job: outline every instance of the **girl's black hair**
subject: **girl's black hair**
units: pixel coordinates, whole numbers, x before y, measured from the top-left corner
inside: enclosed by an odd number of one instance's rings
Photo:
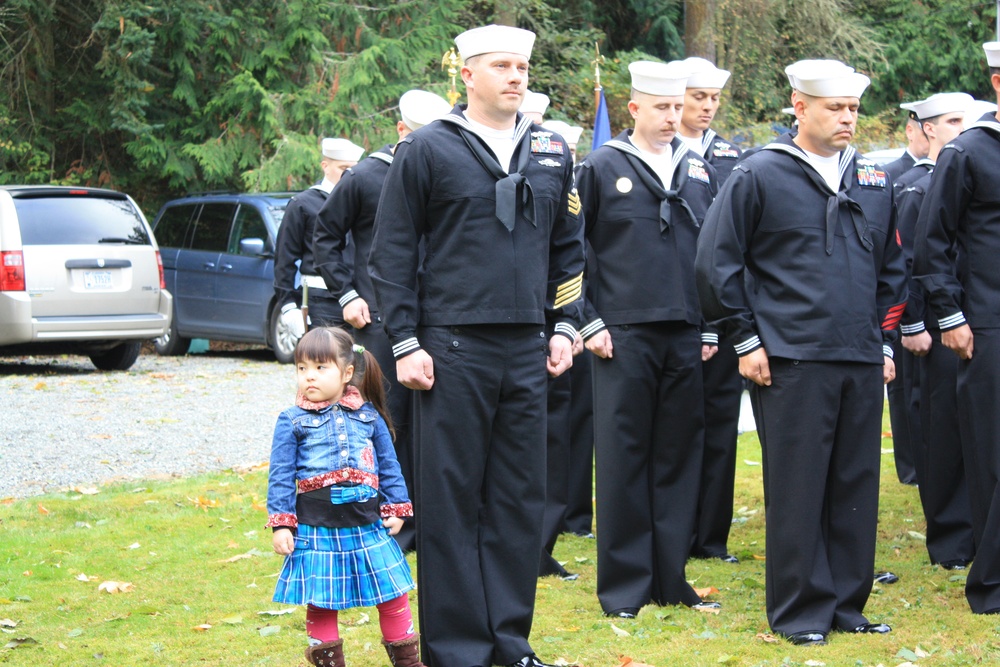
[[[388,410],[384,375],[375,357],[365,349],[355,345],[353,338],[344,329],[333,327],[318,327],[310,330],[299,340],[295,350],[294,358],[296,365],[306,360],[322,363],[335,363],[341,371],[345,372],[348,366],[354,366],[354,374],[349,383],[357,388],[364,399],[372,403],[385,422],[393,439],[395,439],[395,432],[391,416]]]

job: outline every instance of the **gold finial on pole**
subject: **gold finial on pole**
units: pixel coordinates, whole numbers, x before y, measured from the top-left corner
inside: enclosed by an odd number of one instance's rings
[[[599,43],[595,41],[595,59],[590,63],[594,66],[595,86],[594,90],[595,94],[595,107],[598,103],[600,91],[602,90],[600,68],[605,62],[605,57],[600,52],[599,47]]]
[[[456,78],[459,72],[459,66],[461,62],[455,48],[451,47],[443,56],[441,64],[442,69],[446,69],[450,79],[450,89],[447,94],[449,102],[454,106],[458,101],[461,95],[457,90],[456,83]]]

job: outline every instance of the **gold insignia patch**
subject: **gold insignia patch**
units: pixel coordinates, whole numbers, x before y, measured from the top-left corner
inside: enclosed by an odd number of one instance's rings
[[[557,287],[553,308],[558,309],[577,300],[582,294],[582,286],[583,274],[582,272],[577,276]]]
[[[575,188],[569,193],[568,200],[568,210],[571,215],[579,215],[582,208],[579,196]]]

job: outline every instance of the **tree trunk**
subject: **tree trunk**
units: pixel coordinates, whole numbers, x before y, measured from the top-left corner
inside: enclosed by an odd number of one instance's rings
[[[684,4],[684,37],[686,54],[689,58],[695,56],[704,58],[715,63],[716,59],[716,51],[714,31],[714,22],[717,0],[686,0]]]
[[[494,4],[494,22],[499,25],[517,26],[517,13],[516,6],[508,0],[496,0]]]

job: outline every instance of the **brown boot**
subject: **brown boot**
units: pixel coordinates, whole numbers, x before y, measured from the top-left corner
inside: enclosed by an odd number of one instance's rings
[[[322,643],[308,647],[305,651],[305,657],[308,663],[317,667],[345,667],[345,661],[343,651],[343,638],[338,640]]]
[[[413,637],[395,642],[388,642],[383,639],[382,642],[385,648],[391,663],[395,667],[425,667],[419,658],[419,635],[414,635]]]

